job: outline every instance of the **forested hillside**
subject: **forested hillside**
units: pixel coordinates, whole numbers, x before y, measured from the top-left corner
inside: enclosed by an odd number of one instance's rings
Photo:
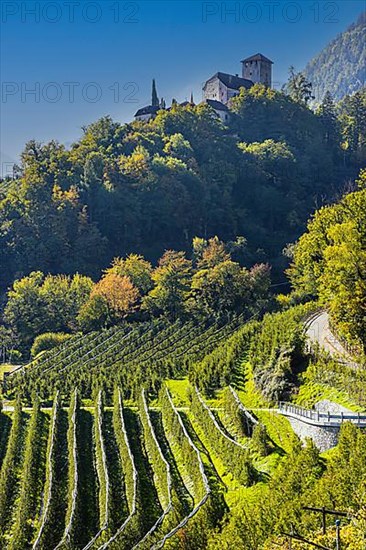
[[[365,85],[366,79],[366,11],[360,15],[357,22],[353,24],[345,31],[338,36],[328,45],[313,59],[309,62],[304,71],[306,76],[313,86],[313,91],[317,102],[321,102],[326,92],[330,92],[336,100],[340,100],[345,96],[353,93],[359,90]]]
[[[308,216],[318,207],[333,201],[347,189],[366,159],[366,97],[364,89],[336,104],[328,93],[315,113],[309,108],[298,89],[295,97],[257,85],[232,100],[230,125],[224,126],[208,105],[173,106],[171,110],[160,111],[154,120],[121,125],[107,117],[85,128],[83,137],[68,150],[55,142],[43,145],[33,142],[26,144],[17,178],[5,180],[0,201],[0,268],[3,297],[0,331],[4,357],[27,358],[33,344],[33,355],[62,342],[72,333],[110,327],[123,321],[141,321],[162,316],[172,319],[225,319],[239,312],[249,316],[270,302],[270,284],[287,285],[284,273],[292,254],[292,245],[305,229]]]
[[[280,92],[257,84],[228,101],[226,124],[206,102],[178,104],[160,110],[154,80],[151,119],[123,124],[106,116],[84,128],[81,137],[68,148],[55,141],[27,143],[12,176],[0,181],[0,550],[306,550],[311,547],[327,550],[366,550],[366,88],[363,84],[365,61],[365,21],[362,17],[313,61],[304,74],[291,67],[289,81]],[[314,107],[312,92],[321,94]]]
[[[289,274],[293,287],[291,293],[270,298],[268,266],[260,264],[247,269],[231,258],[246,251],[244,239],[226,243],[217,238],[194,238],[190,261],[183,252],[166,251],[155,268],[139,254],[115,259],[97,283],[84,275],[54,276],[36,272],[13,283],[5,309],[7,322],[28,347],[37,333],[51,327],[56,333],[37,335],[32,348],[34,359],[5,378],[3,386],[4,411],[0,410],[0,545],[7,550],[169,549],[286,550],[305,550],[309,541],[321,548],[334,549],[338,535],[345,550],[365,550],[366,435],[357,425],[358,413],[366,410],[364,318],[365,296],[365,170],[352,187],[336,204],[319,209],[295,246],[287,249],[292,258]],[[301,442],[287,418],[278,413],[279,400],[309,408],[323,399],[354,411],[354,421],[342,424],[337,447],[321,453],[311,439]],[[335,328],[354,348],[356,365],[329,355],[321,347],[309,348],[304,323],[321,307],[328,308]],[[307,507],[336,511],[342,518],[339,530],[329,515],[323,524]]]
[[[328,101],[321,112],[315,114],[305,104],[286,95],[257,85],[248,91],[244,90],[232,104],[233,116],[226,128],[207,105],[181,107],[177,105],[168,111],[162,111],[148,124],[137,122],[123,125],[106,117],[84,129],[84,135],[69,150],[54,141],[44,145],[29,141],[22,155],[22,165],[15,181],[7,181],[0,200],[0,281],[3,290],[17,278],[35,271],[70,274],[77,272],[97,278],[113,257],[134,253],[145,255],[154,264],[167,248],[188,251],[194,236],[208,238],[217,235],[222,241],[235,241],[237,236],[244,236],[248,244],[245,256],[240,260],[248,267],[257,262],[270,262],[274,267],[273,273],[278,278],[285,263],[280,253],[286,244],[297,239],[304,229],[309,214],[341,191],[347,178],[355,176],[365,157],[365,132],[361,122],[365,98],[350,98],[339,120],[336,106]]]

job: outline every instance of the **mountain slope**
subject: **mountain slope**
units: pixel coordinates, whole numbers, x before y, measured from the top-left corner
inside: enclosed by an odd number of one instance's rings
[[[312,82],[314,94],[317,101],[321,101],[327,91],[330,91],[334,98],[339,100],[346,95],[355,92],[365,85],[366,77],[366,11],[359,18],[357,22],[353,24],[344,32],[339,35],[330,43],[314,58],[309,62],[304,71],[308,79]]]

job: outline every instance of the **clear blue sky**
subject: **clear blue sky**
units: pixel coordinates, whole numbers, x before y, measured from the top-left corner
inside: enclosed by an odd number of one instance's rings
[[[69,145],[81,135],[81,127],[107,114],[122,122],[130,121],[136,110],[150,102],[151,78],[156,78],[159,95],[170,102],[173,97],[183,102],[193,90],[196,102],[202,98],[201,84],[216,71],[240,73],[240,60],[259,51],[274,60],[274,81],[281,84],[286,80],[288,68],[292,64],[299,70],[334,37],[356,19],[365,7],[365,0],[318,1],[314,0],[265,0],[233,2],[167,1],[129,1],[105,0],[91,2],[84,0],[18,1],[1,0],[1,72],[2,86],[1,109],[1,163],[17,160],[27,140],[34,139],[42,142],[54,139]],[[26,92],[36,89],[36,95]],[[237,13],[228,13],[234,8]]]

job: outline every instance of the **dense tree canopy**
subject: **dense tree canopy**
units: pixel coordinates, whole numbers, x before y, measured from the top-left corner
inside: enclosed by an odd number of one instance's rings
[[[330,200],[348,176],[353,176],[364,157],[365,132],[364,127],[365,105],[363,94],[345,99],[339,109],[339,126],[335,126],[329,100],[318,114],[283,93],[257,85],[233,99],[231,120],[226,128],[207,105],[181,107],[177,103],[169,110],[159,112],[156,118],[148,124],[138,121],[122,125],[106,117],[84,128],[84,134],[69,150],[54,141],[44,145],[32,141],[27,144],[22,155],[21,169],[0,196],[0,284],[3,291],[15,279],[36,271],[71,274],[77,271],[96,278],[112,258],[136,252],[155,262],[167,248],[188,251],[193,237],[199,234],[206,239],[216,235],[227,242],[242,234],[247,242],[246,254],[241,258],[248,266],[258,261],[271,262],[275,276],[283,265],[281,249],[301,234],[308,215],[319,205]]]
[[[79,310],[87,301],[94,284],[90,278],[77,274],[73,277],[60,275],[54,276],[46,276],[41,272],[32,272],[29,276],[15,281],[12,288],[9,292],[4,315],[7,322],[17,336],[20,347],[26,350],[31,345],[35,337],[43,333],[77,330],[76,318]]]

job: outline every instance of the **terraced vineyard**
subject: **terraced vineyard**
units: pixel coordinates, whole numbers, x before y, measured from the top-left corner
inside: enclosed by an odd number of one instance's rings
[[[46,353],[26,367],[7,377],[6,390],[11,404],[0,415],[0,547],[12,549],[84,549],[181,548],[195,544],[205,545],[208,529],[218,525],[228,507],[225,497],[227,480],[223,481],[214,463],[216,458],[231,471],[234,461],[240,461],[241,467],[232,469],[233,481],[247,487],[260,478],[251,457],[248,417],[244,418],[238,398],[231,389],[223,406],[224,417],[244,427],[230,435],[221,420],[208,407],[200,393],[185,378],[174,383],[183,390],[179,394],[169,390],[162,380],[187,375],[191,364],[199,361],[236,333],[244,321],[239,317],[225,324],[207,323],[201,325],[157,322],[134,327],[126,326],[84,336],[75,336],[56,351]],[[200,430],[212,436],[205,441],[198,434]]]
[[[215,457],[219,459],[243,487],[252,485],[262,475],[253,465],[250,437],[232,435],[208,407],[200,393],[183,381],[181,385],[189,388],[188,407],[177,407],[175,402],[179,397],[171,393],[165,384],[161,389],[158,400],[149,404],[146,390],[141,391],[135,405],[124,405],[121,388],[116,387],[113,396],[107,401],[102,390],[95,392],[94,401],[86,406],[75,388],[67,404],[61,400],[60,392],[56,392],[52,407],[41,407],[39,399],[35,399],[31,410],[23,408],[19,399],[13,410],[2,412],[0,419],[2,464],[0,482],[0,548],[17,549],[115,549],[181,548],[182,536],[186,548],[199,537],[204,546],[206,525],[214,528],[222,518],[227,507],[224,484],[214,465]],[[243,415],[243,407],[234,391],[228,388],[226,403],[220,416],[240,425],[243,434],[248,433],[248,418]],[[207,434],[207,441],[200,439],[197,428]],[[232,469],[234,461],[242,466]]]
[[[187,373],[189,364],[199,360],[215,348],[223,340],[227,339],[243,322],[240,316],[225,324],[205,323],[200,325],[180,322],[170,323],[161,321],[139,324],[135,329],[132,324],[121,328],[114,327],[108,330],[83,336],[75,337],[57,351],[46,353],[26,367],[6,378],[6,387],[10,392],[13,388],[18,391],[25,397],[30,397],[35,390],[42,399],[48,398],[57,389],[70,396],[74,388],[78,386],[84,396],[91,396],[93,388],[102,384],[108,392],[112,393],[114,385],[117,381],[128,396],[137,395],[142,386],[155,390],[161,379],[180,376]]]
[[[270,402],[255,382],[257,363],[270,365],[288,348],[300,353],[305,309],[300,306],[292,311],[272,315],[272,322],[235,318],[224,324],[209,322],[204,324],[159,322],[122,326],[98,333],[74,337],[57,350],[44,354],[27,366],[6,377],[4,406],[0,414],[0,548],[5,550],[172,549],[205,549],[232,548],[239,531],[243,540],[239,549],[257,550],[262,548],[275,525],[274,544],[289,549],[281,532],[295,521],[302,521],[310,533],[318,533],[317,518],[303,517],[302,500],[324,506],[323,492],[307,494],[309,479],[315,488],[328,480],[324,460],[312,445],[302,448],[287,419],[272,411]],[[344,435],[354,442],[340,449],[354,448],[357,465],[363,459],[364,437],[347,430]],[[275,498],[278,510],[286,509],[285,489],[297,516],[272,510],[270,502]],[[329,468],[331,492],[336,465]],[[229,546],[222,546],[222,538],[231,541]]]

